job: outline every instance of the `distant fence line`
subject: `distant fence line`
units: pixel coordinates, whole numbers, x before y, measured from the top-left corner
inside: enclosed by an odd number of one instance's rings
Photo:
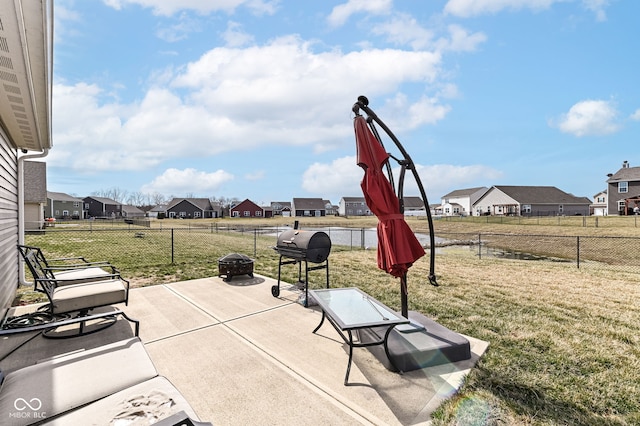
[[[291,227],[274,227],[228,224],[204,224],[177,228],[150,228],[132,225],[116,228],[50,228],[42,232],[24,237],[27,244],[40,246],[60,257],[82,255],[101,260],[106,259],[140,267],[165,264],[197,262],[212,262],[225,255],[231,250],[254,256],[277,256],[274,250],[268,250],[276,245],[278,233]],[[436,233],[436,250],[445,250],[452,246],[466,247],[472,253],[480,258],[499,258],[572,263],[579,268],[609,269],[633,272],[640,272],[640,237],[586,236],[532,235],[496,233]],[[322,228],[304,228],[308,231],[323,231],[329,235],[333,246],[339,250],[351,250],[374,249],[377,245],[376,228],[356,228],[326,227]],[[429,244],[429,235],[417,233],[418,238],[426,248]]]
[[[640,227],[640,215],[618,216],[580,216],[546,215],[528,216],[489,215],[485,216],[439,216],[434,219],[449,222],[462,222],[492,224],[529,225],[554,226],[585,227],[590,228],[625,227]]]

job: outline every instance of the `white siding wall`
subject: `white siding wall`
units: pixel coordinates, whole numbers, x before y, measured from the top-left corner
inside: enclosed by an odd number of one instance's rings
[[[5,311],[10,306],[15,294],[18,283],[18,254],[17,250],[18,234],[17,155],[16,151],[12,149],[4,132],[0,128],[0,271],[3,271],[0,275],[0,315],[4,316]]]

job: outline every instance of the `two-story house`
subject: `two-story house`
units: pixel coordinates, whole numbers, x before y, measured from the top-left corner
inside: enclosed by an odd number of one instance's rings
[[[441,200],[441,214],[445,216],[466,216],[474,214],[472,210],[472,207],[475,203],[489,188],[484,187],[474,187],[476,188],[459,189],[451,192],[443,196]],[[479,215],[479,212],[475,212],[475,215]]]
[[[91,196],[83,198],[83,207],[85,218],[91,218],[114,219],[122,217],[122,204],[112,199],[104,197]]]
[[[607,206],[609,215],[625,215],[634,214],[634,209],[640,206],[640,167],[630,167],[629,161],[624,161],[621,168],[614,174],[608,174],[607,187]]]
[[[47,191],[47,195],[46,216],[57,219],[78,219],[83,218],[83,200],[79,198],[71,196],[65,193]]]

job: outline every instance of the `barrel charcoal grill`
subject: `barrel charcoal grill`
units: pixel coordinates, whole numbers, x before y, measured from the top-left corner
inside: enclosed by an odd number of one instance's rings
[[[308,307],[308,271],[326,269],[326,287],[329,288],[329,278],[328,259],[331,249],[331,241],[329,236],[325,232],[294,229],[281,232],[277,240],[277,246],[273,248],[280,254],[278,272],[278,283],[271,288],[273,297],[279,297],[280,293],[281,271],[283,265],[298,264],[298,279],[300,283],[304,285],[305,295],[304,306]],[[302,278],[302,266],[303,262],[305,266],[305,277],[303,282]],[[309,267],[309,262],[310,262],[318,265]]]

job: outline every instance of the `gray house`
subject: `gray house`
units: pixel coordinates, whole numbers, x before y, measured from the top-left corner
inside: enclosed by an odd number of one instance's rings
[[[46,163],[33,161],[24,161],[24,200],[23,204],[24,210],[24,224],[27,231],[42,229],[44,226],[44,208],[47,202],[46,179]]]
[[[339,215],[344,216],[368,216],[373,215],[366,204],[364,197],[342,197],[340,200],[338,210]]]
[[[208,198],[175,198],[166,206],[166,217],[173,218],[215,218],[219,217],[219,212],[215,210],[211,202]]]
[[[47,191],[47,203],[45,216],[57,219],[79,219],[83,217],[83,200],[79,198],[71,196],[67,194],[58,192],[51,192]]]
[[[295,217],[319,217],[326,216],[326,205],[324,200],[320,198],[293,198],[292,205],[292,210]]]
[[[14,297],[19,282],[24,280],[17,245],[24,243],[25,220],[24,191],[27,178],[24,165],[27,160],[44,157],[52,146],[51,131],[51,110],[53,27],[53,20],[47,12],[49,2],[28,2],[28,7],[23,7],[23,1],[2,2],[2,26],[0,30],[2,57],[0,64],[2,79],[0,86],[0,178],[2,182],[0,194],[0,268],[0,316],[4,316]]]
[[[83,199],[84,207],[84,212],[85,218],[91,218],[114,219],[122,217],[122,204],[110,198],[90,196]]]
[[[481,215],[529,216],[589,215],[591,202],[587,197],[578,197],[551,186],[502,186],[493,186],[480,197],[473,206],[474,211]]]
[[[629,161],[624,161],[621,168],[614,174],[609,174],[607,182],[607,198],[608,214],[613,215],[623,215],[634,214],[634,209],[640,206],[640,167],[630,167]]]

